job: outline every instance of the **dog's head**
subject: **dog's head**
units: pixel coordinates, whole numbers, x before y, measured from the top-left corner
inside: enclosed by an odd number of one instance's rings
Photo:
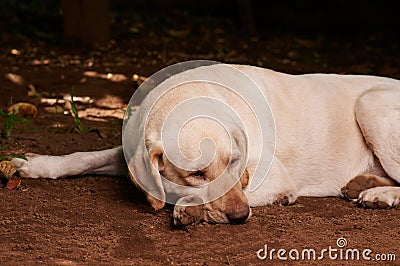
[[[185,124],[180,130],[178,145],[174,152],[178,151],[178,155],[168,151],[161,141],[160,134],[153,130],[148,130],[143,146],[133,157],[129,169],[138,169],[130,172],[132,180],[143,189],[150,204],[157,210],[163,208],[169,196],[174,196],[177,200],[189,194],[212,200],[206,200],[202,219],[208,222],[219,223],[240,223],[245,221],[250,217],[251,213],[247,198],[243,190],[249,184],[249,174],[246,168],[247,156],[247,146],[246,135],[240,126],[233,125],[229,131],[210,118],[197,118]],[[147,174],[147,178],[136,177],[135,173]],[[206,162],[202,159],[204,154],[207,158]],[[153,128],[153,125],[148,125],[148,129]],[[148,159],[145,158],[148,153]],[[173,186],[167,184],[175,184]]]
[[[128,156],[130,174],[132,179],[145,193],[150,204],[157,210],[163,208],[166,203],[181,203],[180,199],[193,197],[203,199],[203,220],[218,223],[238,223],[246,221],[252,215],[244,190],[249,182],[249,174],[247,170],[248,152],[250,141],[248,126],[257,123],[257,120],[242,119],[249,116],[253,112],[235,92],[217,84],[211,83],[182,82],[175,86],[169,86],[168,80],[150,92],[146,97],[125,130],[130,134],[126,141],[134,135],[138,138],[129,144],[136,151]]]

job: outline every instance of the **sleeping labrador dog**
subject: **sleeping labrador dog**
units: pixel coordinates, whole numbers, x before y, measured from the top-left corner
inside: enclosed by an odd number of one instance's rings
[[[20,176],[28,178],[57,178],[82,175],[129,175],[134,183],[143,190],[151,206],[158,211],[168,203],[175,204],[173,215],[175,224],[184,225],[203,221],[215,223],[243,223],[251,217],[251,206],[292,205],[299,196],[323,197],[332,196],[344,197],[368,208],[386,208],[400,206],[400,81],[388,78],[372,76],[323,74],[290,75],[252,66],[240,65],[213,64],[195,68],[173,75],[147,93],[140,105],[124,122],[123,147],[100,151],[75,153],[63,156],[54,156],[27,154],[28,161],[16,158],[12,160]]]

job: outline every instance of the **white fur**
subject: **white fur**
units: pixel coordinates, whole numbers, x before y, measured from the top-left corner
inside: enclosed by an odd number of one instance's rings
[[[35,154],[31,153],[25,154],[28,160],[16,158],[12,160],[20,176],[28,178],[47,178],[54,179],[71,176],[76,176],[88,174],[111,175],[126,175],[127,171],[122,152],[122,147],[117,148],[91,152],[77,152],[72,154],[60,156],[52,156]]]
[[[371,188],[361,192],[357,201],[361,204],[365,204],[367,202],[375,203],[376,202],[383,202],[387,204],[387,205],[391,207],[396,206],[400,204],[400,187],[382,186],[384,187],[377,187]]]
[[[383,167],[390,177],[400,183],[400,162],[399,149],[387,148],[394,145],[400,148],[399,127],[398,123],[400,116],[399,111],[390,111],[400,106],[400,81],[387,78],[370,76],[324,74],[290,75],[251,66],[237,65],[235,67],[250,76],[262,90],[270,105],[276,124],[276,143],[275,158],[268,176],[259,188],[253,192],[245,191],[251,206],[269,205],[283,196],[287,196],[291,204],[299,196],[341,196],[341,190],[354,176],[371,170],[375,167],[373,151],[366,143],[363,133],[367,132],[370,142],[379,149],[376,153]],[[127,170],[122,166],[122,149],[118,149],[88,153],[77,153],[63,157],[28,155],[28,161],[12,159],[21,176],[30,177],[58,178],[71,175],[90,174],[121,174]],[[361,194],[362,200],[368,200],[380,193],[384,193],[383,199],[387,202],[393,202],[399,199],[400,188],[378,189]],[[140,132],[143,128],[143,111],[138,110],[129,126]],[[188,96],[180,94],[165,100],[157,108],[170,108],[179,100]],[[135,136],[130,145],[138,155],[146,148],[138,144],[143,136]],[[205,86],[196,89],[194,93],[218,97],[218,93]],[[246,116],[246,110],[241,110],[239,105],[235,106],[235,100],[224,94],[223,98]],[[146,140],[160,140],[159,132],[149,130],[153,136],[146,136]],[[255,163],[249,153],[250,159],[248,170],[251,175],[254,171]],[[154,125],[160,124],[164,116],[151,118],[157,120]],[[143,166],[141,171],[147,176],[148,167]],[[250,143],[250,148],[257,149],[257,143]],[[382,108],[390,109],[388,117]],[[248,134],[258,135],[256,129]],[[252,121],[245,121],[251,129]],[[380,120],[373,119],[374,115],[379,115]],[[371,91],[375,91],[374,96],[367,93]],[[111,166],[115,163],[121,170]],[[216,68],[219,66],[210,66],[204,68]],[[213,71],[218,76],[218,68]],[[191,75],[185,72],[179,75]]]

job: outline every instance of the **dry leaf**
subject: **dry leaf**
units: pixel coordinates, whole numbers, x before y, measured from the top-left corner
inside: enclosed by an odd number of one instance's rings
[[[15,174],[16,170],[13,163],[9,161],[3,161],[1,162],[0,163],[0,177],[3,177],[7,179],[11,179],[14,174]]]
[[[13,189],[20,188],[21,186],[21,180],[9,180],[5,188],[8,189]]]
[[[28,118],[34,118],[37,116],[38,112],[37,107],[34,105],[30,103],[24,102],[19,102],[21,103],[17,103],[8,108],[8,114],[12,114],[15,110],[17,112],[15,113],[21,117]]]

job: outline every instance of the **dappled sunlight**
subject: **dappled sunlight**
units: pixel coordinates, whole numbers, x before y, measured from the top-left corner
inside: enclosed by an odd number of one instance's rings
[[[107,95],[97,100],[92,98],[88,96],[73,96],[73,101],[78,107],[78,116],[83,119],[100,122],[107,122],[107,118],[123,119],[124,113],[126,109],[127,105],[123,103],[123,100],[119,97],[112,95]],[[62,113],[66,115],[71,115],[71,94],[65,94],[61,97],[51,98],[41,98],[40,101],[41,105],[45,105],[44,110],[48,113]]]
[[[107,118],[110,118],[123,119],[124,114],[124,110],[120,109],[113,109],[113,110],[97,108],[98,107],[90,107],[80,111],[78,111],[79,118],[100,122],[107,122]]]
[[[7,73],[5,76],[6,79],[17,85],[22,86],[24,85],[24,81],[23,77],[17,74],[11,73]]]
[[[117,73],[99,73],[95,71],[86,71],[82,74],[86,77],[93,78],[105,79],[108,80],[112,82],[120,82],[129,80],[129,79],[126,75]],[[144,82],[147,78],[148,77],[141,76],[135,73],[130,79],[131,80],[135,82],[139,85]],[[86,80],[85,78],[81,80],[81,82],[85,82]]]
[[[31,64],[35,66],[44,65],[48,65],[50,64],[50,60],[48,59],[44,59],[38,60],[40,59],[36,59],[32,61],[31,60]]]
[[[126,109],[127,105],[123,103],[123,100],[119,97],[112,95],[106,94],[105,96],[97,100],[91,99],[94,106],[87,107],[83,106],[82,110],[79,110],[78,113],[79,117],[84,119],[101,122],[106,122],[108,118],[123,119],[124,113]],[[77,102],[77,97],[74,96],[74,102]],[[86,99],[88,97],[81,97],[82,99]]]
[[[63,128],[66,126],[60,122],[57,121],[53,123],[49,126],[52,128]]]
[[[63,98],[58,97],[50,98],[46,98],[44,97],[40,98],[40,103],[43,104],[47,105],[62,104],[67,104],[72,99],[71,94],[65,94],[61,97]],[[84,104],[92,104],[94,101],[91,97],[87,96],[83,97],[75,96],[74,95],[73,100],[76,102]]]
[[[118,109],[116,108],[124,109],[126,108],[126,104],[124,104],[122,99],[120,97],[112,95],[107,94],[101,98],[96,100],[96,105],[100,107],[104,107],[112,109]]]
[[[124,113],[127,107],[122,98],[111,94],[105,94],[104,96],[98,99],[88,96],[73,96],[73,100],[77,107],[79,118],[100,122],[106,122],[110,119],[123,119]],[[38,105],[42,106],[45,112],[51,114],[62,114],[70,116],[72,115],[72,109],[71,105],[72,97],[71,93],[55,94],[50,95],[47,91],[38,91],[35,85],[30,83],[27,87],[26,95],[34,102]],[[98,73],[94,71],[84,71],[84,76],[92,78],[99,78],[108,80],[112,82],[120,82],[128,79],[124,74],[114,74],[110,73],[104,74]],[[19,86],[25,86],[26,82],[22,76],[12,73],[7,73],[5,76],[6,79]],[[130,79],[140,85],[146,78],[135,73]],[[60,125],[58,124],[53,127],[60,127]]]
[[[86,77],[97,78],[109,80],[113,82],[119,82],[128,80],[128,79],[124,74],[120,74],[114,73],[116,74],[110,73],[99,73],[95,71],[86,71],[82,74]]]
[[[73,101],[76,102],[78,102],[84,104],[92,104],[94,101],[92,97],[86,96],[73,96]],[[64,94],[63,99],[64,101],[69,102],[72,100],[72,98],[71,94]]]
[[[15,55],[20,55],[21,53],[21,51],[17,49],[11,49],[10,52],[10,54]]]

